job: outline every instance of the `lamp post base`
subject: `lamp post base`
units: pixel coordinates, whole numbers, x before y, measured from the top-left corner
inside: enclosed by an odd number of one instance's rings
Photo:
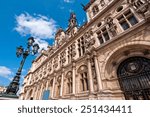
[[[0,100],[18,100],[20,98],[16,95],[10,94],[6,94],[2,93],[1,95],[0,93]]]
[[[13,80],[9,85],[7,88],[5,93],[3,94],[12,95],[17,95],[17,93],[19,89],[19,83],[20,77],[20,73],[17,73]]]

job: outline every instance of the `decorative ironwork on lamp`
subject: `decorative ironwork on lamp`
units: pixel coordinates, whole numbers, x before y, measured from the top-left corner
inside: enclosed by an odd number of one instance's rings
[[[20,64],[20,66],[16,74],[11,82],[8,87],[5,93],[5,94],[16,95],[19,89],[19,84],[20,86],[19,80],[20,82],[20,77],[22,70],[24,64],[27,57],[30,53],[34,54],[34,55],[38,53],[39,47],[39,45],[34,43],[35,41],[33,37],[29,37],[31,38],[28,38],[27,47],[27,49],[25,49],[21,46],[17,47],[16,54],[17,57],[21,57],[21,55],[23,59],[22,60]]]

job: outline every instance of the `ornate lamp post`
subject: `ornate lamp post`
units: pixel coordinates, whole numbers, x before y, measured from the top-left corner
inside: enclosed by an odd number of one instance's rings
[[[9,85],[5,93],[6,94],[15,95],[15,97],[19,89],[19,85],[20,77],[22,70],[24,64],[26,59],[29,54],[34,54],[34,55],[38,52],[39,48],[39,45],[38,44],[34,44],[34,42],[35,42],[33,37],[29,37],[31,38],[28,38],[27,47],[27,49],[24,49],[22,46],[18,47],[17,48],[16,56],[18,57],[22,56],[23,58],[20,64],[20,66],[17,72],[12,81]]]

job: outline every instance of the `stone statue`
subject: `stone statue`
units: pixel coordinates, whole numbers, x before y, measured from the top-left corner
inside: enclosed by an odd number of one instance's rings
[[[100,3],[102,7],[105,5],[105,1],[103,0],[101,0]]]
[[[106,20],[106,24],[109,31],[112,35],[113,36],[117,35],[116,34],[116,30],[117,26],[114,24],[113,19],[114,18],[108,17]]]
[[[72,27],[70,28],[77,26],[77,21],[75,13],[71,13],[69,21],[69,27]]]
[[[93,46],[95,43],[95,38],[93,37],[92,39],[93,33],[92,29],[89,30],[89,31],[84,34],[85,44],[86,51],[90,51],[93,47]]]

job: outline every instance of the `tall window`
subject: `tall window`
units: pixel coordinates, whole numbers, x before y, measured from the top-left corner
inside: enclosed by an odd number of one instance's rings
[[[99,11],[99,9],[97,5],[95,5],[92,9],[93,15],[96,15]]]
[[[67,82],[68,88],[68,94],[72,93],[72,77],[69,77],[68,80],[68,84]]]
[[[64,52],[60,53],[60,61],[59,61],[61,68],[63,66],[66,61],[66,51],[62,51]]]
[[[79,75],[80,73],[80,81],[79,79],[80,83],[80,91],[88,91],[89,90],[88,83],[88,77],[87,66],[84,65],[80,66],[80,68],[78,70]]]
[[[82,36],[79,40],[78,38],[78,48],[79,56],[83,56],[85,53],[85,42],[83,37]]]
[[[126,30],[134,25],[138,23],[138,22],[136,18],[132,12],[130,11],[132,10],[129,10],[123,14],[118,18],[117,18],[121,26],[124,30]]]
[[[67,84],[66,94],[68,94],[72,93],[72,87],[73,89],[72,84],[73,84],[72,79],[72,72],[71,71],[67,73],[66,78],[66,86]]]
[[[68,63],[71,63],[72,57],[72,53],[73,49],[72,45],[68,47]]]
[[[102,44],[107,41],[110,40],[110,37],[106,28],[105,26],[104,28],[100,30],[97,34],[97,36],[99,40],[100,44]]]
[[[89,90],[88,85],[87,72],[84,72],[80,74],[81,76],[81,85],[82,87],[81,86],[82,91],[86,91]]]

